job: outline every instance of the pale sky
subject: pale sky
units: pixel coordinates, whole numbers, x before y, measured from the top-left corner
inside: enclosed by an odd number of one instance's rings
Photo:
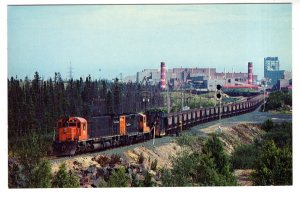
[[[17,76],[23,79],[26,75],[31,79],[36,70],[46,79],[54,76],[54,72],[60,72],[63,78],[68,78],[68,66],[72,65],[74,78],[84,77],[90,74],[94,79],[99,77],[110,79],[122,73],[124,77],[128,75],[133,75],[146,68],[159,69],[161,60],[165,62],[168,68],[183,67],[206,67],[217,68],[217,72],[223,72],[225,67],[227,71],[247,72],[247,62],[253,62],[254,74],[258,74],[259,78],[263,77],[263,58],[269,56],[278,56],[280,61],[280,69],[291,70],[292,62],[291,4],[201,4],[196,5],[80,5],[74,6],[70,5],[60,6],[8,6],[8,77]]]

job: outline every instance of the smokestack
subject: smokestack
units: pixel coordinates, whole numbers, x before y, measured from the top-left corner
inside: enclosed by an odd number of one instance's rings
[[[161,90],[165,90],[166,88],[166,69],[165,62],[161,62]]]
[[[251,84],[252,86],[253,80],[252,81],[253,78],[253,73],[252,72],[253,66],[252,62],[248,62],[248,84]]]

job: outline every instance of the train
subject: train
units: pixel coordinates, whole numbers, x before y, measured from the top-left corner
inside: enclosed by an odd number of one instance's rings
[[[166,135],[180,135],[182,131],[199,124],[203,123],[222,118],[230,117],[249,112],[254,110],[263,103],[263,95],[259,94],[248,98],[246,100],[234,103],[225,104],[221,106],[210,107],[194,109],[172,113],[166,113],[160,110],[150,110],[143,113],[115,115],[108,115],[91,117],[87,120],[81,117],[65,117],[58,119],[55,131],[55,138],[53,142],[53,154],[57,156],[71,156],[76,154],[90,152],[98,150],[102,150],[115,147],[129,145],[134,143],[148,140],[155,136],[156,137],[162,137]]]

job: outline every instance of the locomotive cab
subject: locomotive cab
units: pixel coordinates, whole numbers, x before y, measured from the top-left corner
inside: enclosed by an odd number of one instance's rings
[[[69,118],[63,118],[58,121],[57,126],[56,137],[56,141],[62,142],[67,141],[83,141],[88,139],[87,122],[84,118],[75,117],[71,117]]]
[[[56,131],[55,140],[53,143],[53,153],[58,156],[70,155],[74,155],[76,151],[78,143],[78,142],[82,141],[86,141],[88,139],[88,135],[87,122],[84,118],[75,117],[71,117],[69,118],[61,118],[57,123],[57,127]]]

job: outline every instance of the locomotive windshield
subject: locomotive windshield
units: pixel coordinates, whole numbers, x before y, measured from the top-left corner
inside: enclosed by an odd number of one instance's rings
[[[76,124],[76,122],[71,121],[73,122],[66,121],[62,122],[58,122],[58,126],[57,124],[58,128],[70,127],[74,127],[78,126],[80,129],[80,123],[78,124]]]
[[[71,127],[76,127],[76,122],[70,122],[68,126]]]

